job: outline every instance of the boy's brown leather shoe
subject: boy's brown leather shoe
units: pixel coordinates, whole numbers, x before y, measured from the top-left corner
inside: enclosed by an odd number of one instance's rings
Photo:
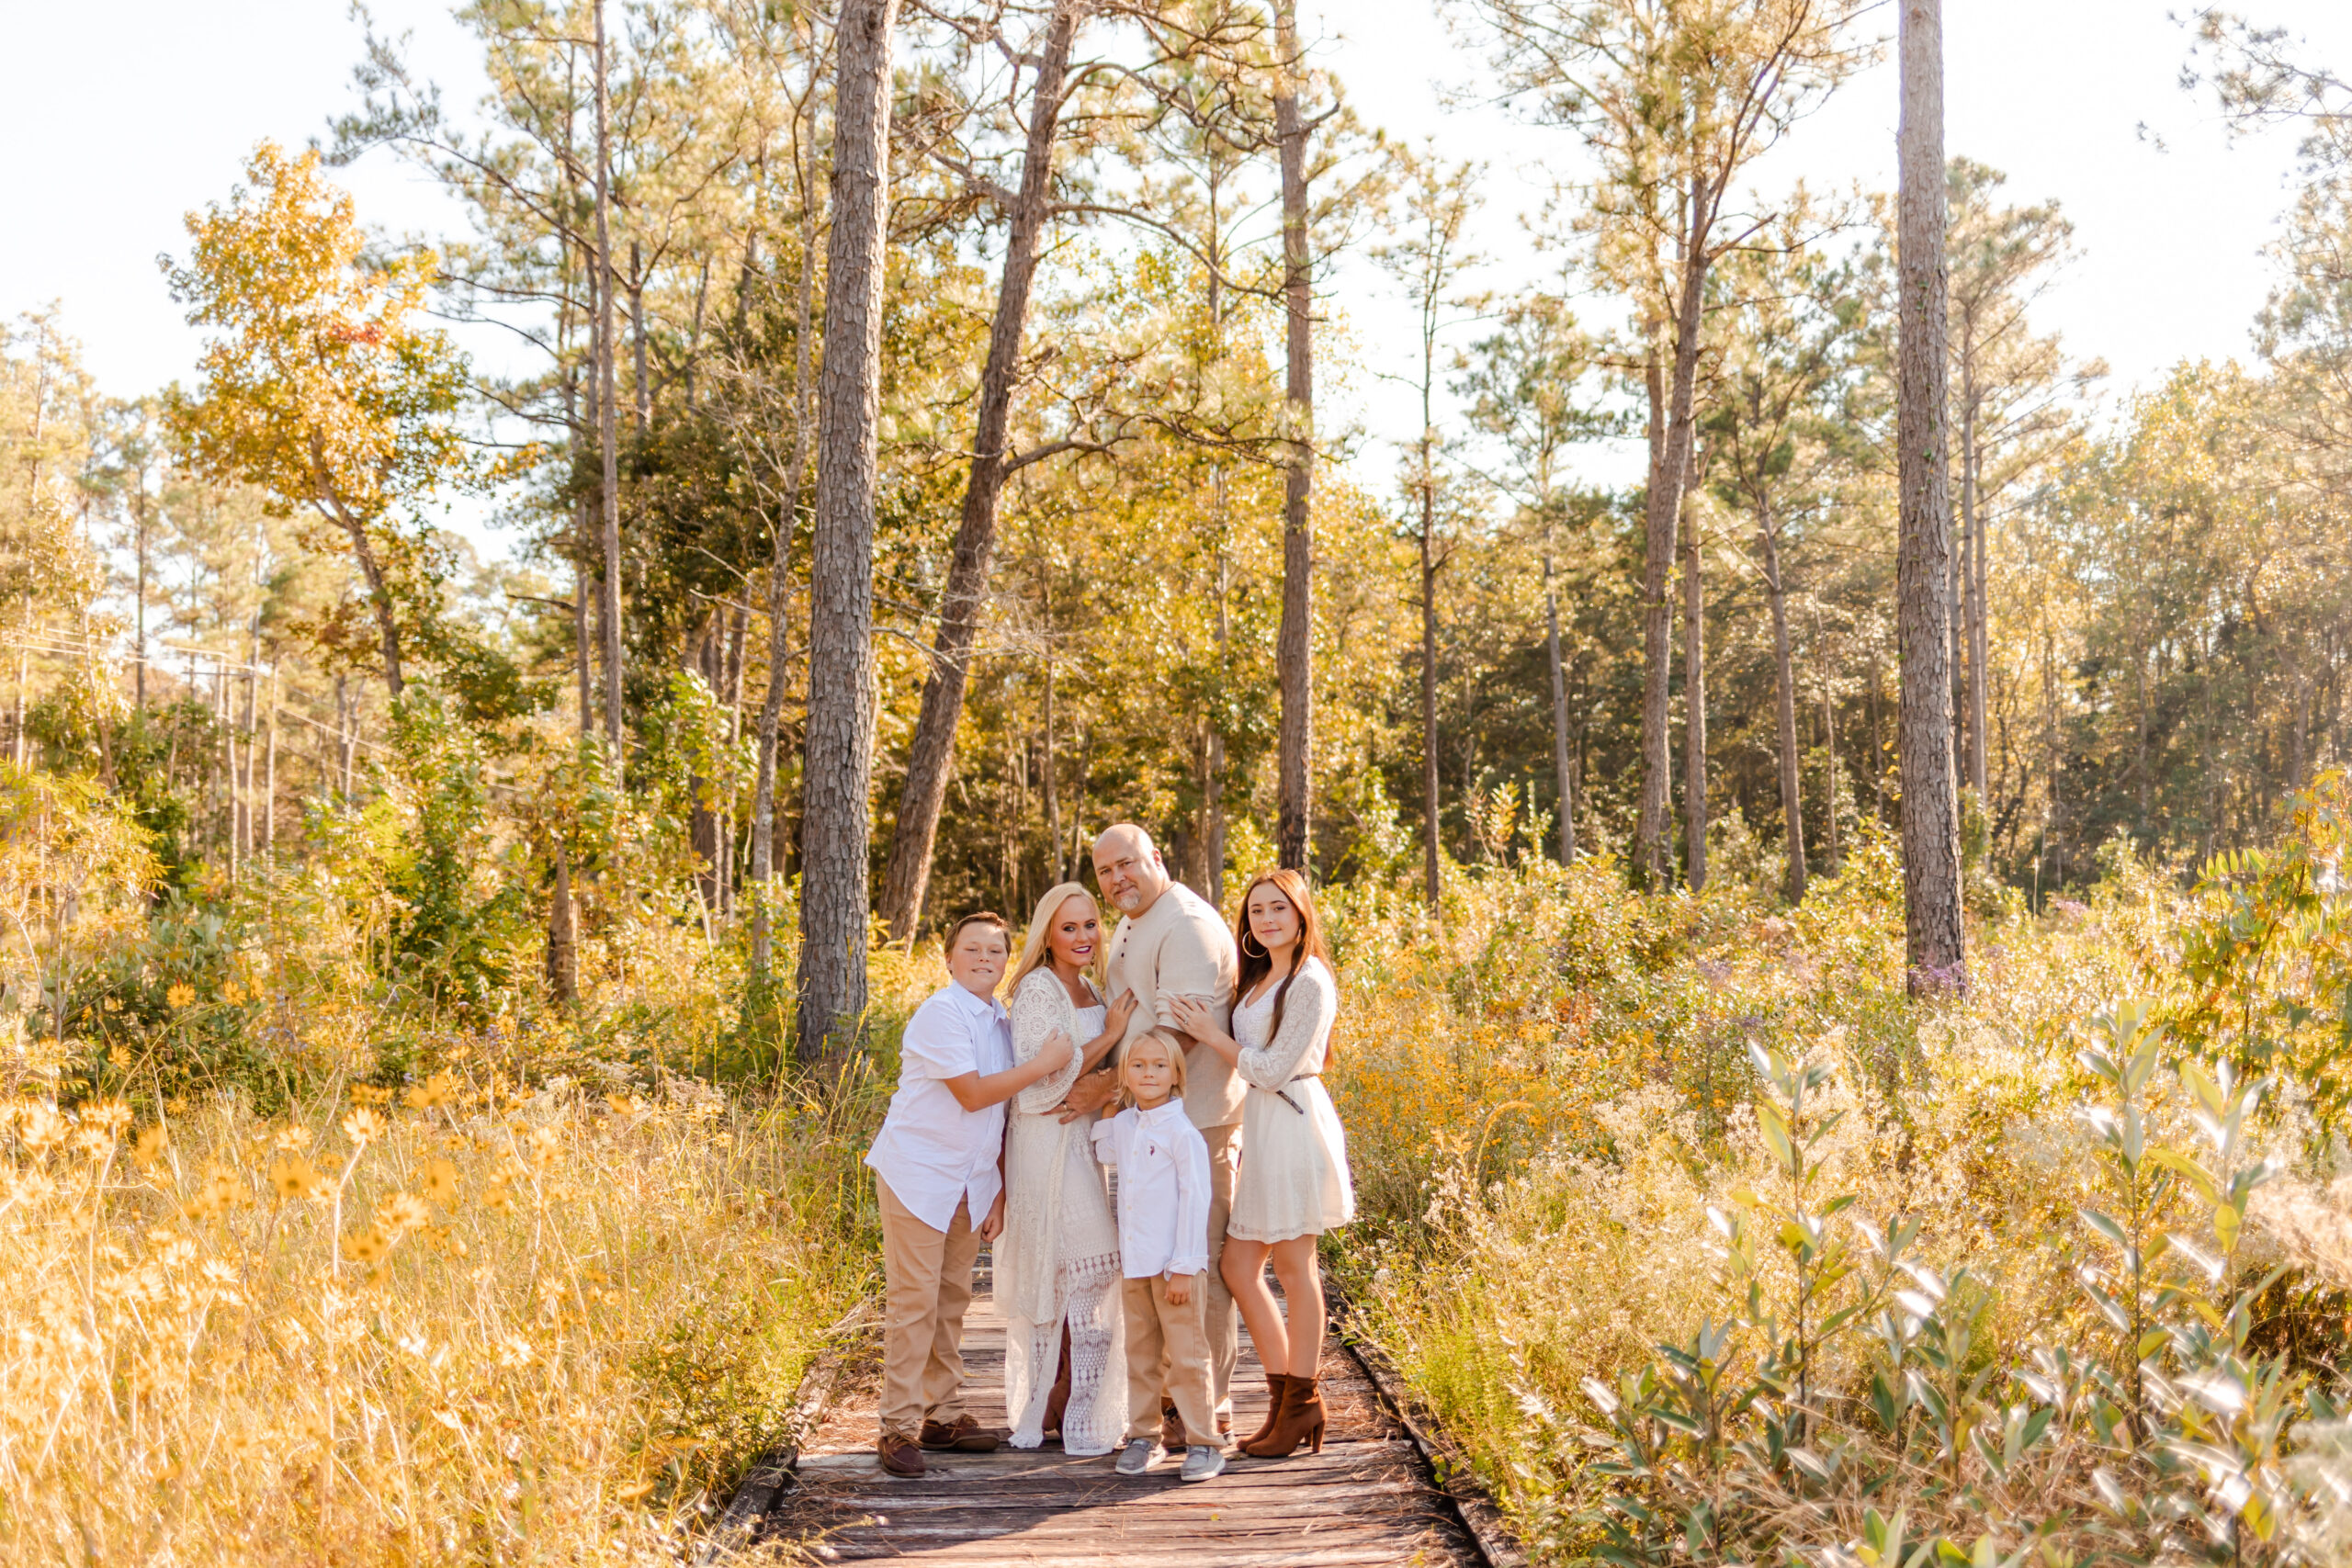
[[[892,1475],[909,1478],[922,1477],[925,1472],[925,1462],[918,1447],[901,1433],[884,1433],[877,1441],[877,1452],[883,1471]]]
[[[967,1414],[959,1416],[951,1424],[926,1419],[921,1429],[920,1445],[925,1450],[983,1453],[996,1451],[1001,1441],[995,1433],[980,1427],[975,1418]]]

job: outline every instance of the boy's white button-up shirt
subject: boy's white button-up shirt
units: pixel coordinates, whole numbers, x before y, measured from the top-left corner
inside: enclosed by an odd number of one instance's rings
[[[959,1202],[968,1202],[971,1224],[979,1225],[1002,1189],[999,1163],[1006,1113],[1002,1103],[967,1112],[944,1081],[972,1072],[984,1077],[1013,1066],[1008,1014],[1001,1004],[951,983],[923,1002],[907,1024],[902,1042],[899,1083],[865,1160],[912,1214],[935,1230],[948,1230]]]
[[[1099,1161],[1118,1170],[1118,1215],[1124,1276],[1145,1280],[1164,1273],[1187,1275],[1204,1273],[1207,1264],[1210,1164],[1205,1140],[1188,1117],[1182,1100],[1173,1099],[1148,1111],[1131,1107],[1095,1125],[1093,1135]]]

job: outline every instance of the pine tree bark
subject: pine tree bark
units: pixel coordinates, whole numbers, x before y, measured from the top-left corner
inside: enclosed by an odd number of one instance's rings
[[[1304,66],[1297,38],[1295,0],[1276,0],[1275,12],[1280,73],[1274,97],[1283,205],[1286,357],[1285,403],[1291,436],[1284,472],[1283,596],[1276,648],[1279,690],[1277,860],[1286,869],[1307,870],[1311,852],[1312,635],[1313,540],[1310,512],[1313,453],[1312,357],[1306,132],[1297,95]]]
[[[1705,267],[1685,259],[1670,367],[1661,364],[1654,347],[1646,370],[1652,434],[1645,501],[1644,569],[1644,687],[1641,721],[1641,775],[1633,867],[1637,882],[1661,886],[1668,875],[1669,800],[1673,764],[1669,723],[1673,615],[1670,590],[1681,503],[1693,439],[1693,409]]]
[[[1439,565],[1433,552],[1433,481],[1429,470],[1430,438],[1425,434],[1422,440],[1421,524],[1419,539],[1421,615],[1420,707],[1424,797],[1423,820],[1425,899],[1431,911],[1439,908],[1442,894],[1440,829],[1441,815],[1435,669],[1437,640],[1434,596]]]
[[[825,311],[827,344],[818,390],[820,419],[810,570],[809,682],[805,762],[797,1054],[805,1064],[834,1059],[856,1046],[867,998],[869,788],[875,733],[876,675],[872,647],[872,563],[891,112],[890,66],[897,0],[844,0],[837,29],[834,152]]]
[[[814,427],[812,354],[817,327],[813,320],[817,226],[814,203],[803,176],[799,274],[796,299],[793,406],[795,425],[791,466],[785,478],[774,533],[768,595],[768,678],[758,719],[750,874],[756,889],[751,928],[751,959],[755,974],[764,976],[773,964],[773,915],[769,885],[775,874],[775,795],[781,711],[786,689],[786,670],[789,649],[790,552],[797,527],[802,477],[807,472]],[[812,59],[809,97],[814,98],[816,62]],[[805,156],[796,139],[795,160]]]
[[[603,540],[600,615],[605,662],[605,732],[611,767],[620,770],[623,754],[623,656],[614,311],[615,273],[611,263],[609,213],[610,206],[609,79],[604,0],[596,0],[594,14],[595,228],[597,280],[595,333]]]
[[[1969,521],[1967,526],[1971,559],[1967,568],[1971,580],[1969,629],[1969,709],[1970,779],[1981,803],[1990,801],[1988,722],[1989,685],[1989,610],[1988,589],[1989,544],[1977,482],[1978,459],[1973,433],[1973,412],[1972,406],[1969,448],[1963,468],[1969,491]]]
[[[577,995],[577,952],[575,907],[567,849],[559,834],[554,846],[555,874],[550,900],[546,970],[552,999],[560,1005],[571,1003]]]
[[[1803,902],[1808,878],[1803,818],[1792,650],[1787,618],[1785,591],[1778,557],[1776,529],[1768,507],[1759,507],[1758,539],[1774,636],[1780,781],[1787,867],[1783,891],[1792,905]]]
[[[1560,863],[1564,866],[1573,863],[1576,852],[1571,763],[1566,701],[1553,556],[1547,548],[1543,558],[1547,627],[1547,660],[1551,690],[1558,818],[1555,826]]]
[[[1691,892],[1702,891],[1708,878],[1707,848],[1708,818],[1705,645],[1703,609],[1703,566],[1700,522],[1692,495],[1696,482],[1685,488],[1682,507],[1684,520],[1685,792],[1687,880]]]
[[[1042,231],[1049,215],[1052,159],[1069,52],[1084,8],[1079,0],[1057,0],[1038,60],[1020,187],[1011,212],[1004,264],[980,386],[972,461],[946,581],[939,605],[939,627],[910,744],[883,890],[883,912],[894,942],[912,939],[922,911],[939,820],[953,768],[956,734],[964,703],[972,652],[987,597],[999,501],[1007,470],[1007,429]]]
[[[1902,664],[1898,751],[1901,832],[1905,887],[1907,981],[1913,993],[1962,990],[1966,985],[1957,795],[1951,725],[1951,644],[1947,588],[1952,570],[1947,451],[1945,205],[1940,0],[1902,0],[1899,45],[1902,95],[1898,231],[1900,267],[1898,633]]]

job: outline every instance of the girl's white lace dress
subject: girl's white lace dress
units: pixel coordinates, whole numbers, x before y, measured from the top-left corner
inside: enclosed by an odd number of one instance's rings
[[[1060,1427],[1064,1451],[1073,1455],[1106,1455],[1120,1444],[1125,1423],[1126,1376],[1121,1330],[1119,1240],[1102,1168],[1094,1158],[1087,1119],[1065,1124],[1053,1112],[1079,1075],[1080,1051],[1103,1030],[1104,1007],[1077,1008],[1056,976],[1042,968],[1023,978],[1009,1009],[1016,1060],[1033,1059],[1051,1032],[1064,1032],[1077,1049],[1069,1065],[1015,1096],[1008,1132],[1006,1225],[993,1248],[995,1292],[1007,1324],[1006,1395],[1015,1449],[1039,1448],[1066,1325],[1070,1340],[1070,1387]]]
[[[1227,1235],[1268,1244],[1333,1230],[1352,1219],[1354,1201],[1343,1129],[1321,1080],[1337,1006],[1336,977],[1320,960],[1309,958],[1288,987],[1278,1033],[1272,1027],[1276,985],[1268,985],[1257,998],[1238,1002],[1232,1012],[1231,1032],[1239,1048],[1237,1074],[1250,1086],[1244,1103],[1241,1157]]]

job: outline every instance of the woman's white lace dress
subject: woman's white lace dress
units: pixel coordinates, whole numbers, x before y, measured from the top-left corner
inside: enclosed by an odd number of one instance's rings
[[[1057,976],[1043,968],[1024,977],[1011,1001],[1012,1033],[1016,1060],[1030,1061],[1056,1030],[1068,1033],[1076,1050],[1069,1065],[1015,1096],[1008,1132],[1006,1227],[993,1247],[995,1292],[1007,1323],[1006,1393],[1014,1448],[1040,1447],[1065,1325],[1070,1338],[1070,1387],[1060,1427],[1064,1451],[1077,1456],[1110,1453],[1125,1436],[1126,1380],[1121,1331],[1119,1242],[1102,1168],[1094,1158],[1088,1120],[1064,1124],[1054,1111],[1078,1077],[1080,1051],[1103,1030],[1103,1007],[1076,1008]]]
[[[1232,1011],[1232,1034],[1239,1047],[1237,1075],[1250,1086],[1244,1103],[1242,1153],[1227,1235],[1267,1244],[1328,1232],[1351,1221],[1355,1206],[1343,1129],[1320,1077],[1337,1010],[1337,979],[1320,960],[1309,958],[1286,992],[1279,1032],[1272,1030],[1275,985],[1267,985],[1256,998],[1238,1001]]]

